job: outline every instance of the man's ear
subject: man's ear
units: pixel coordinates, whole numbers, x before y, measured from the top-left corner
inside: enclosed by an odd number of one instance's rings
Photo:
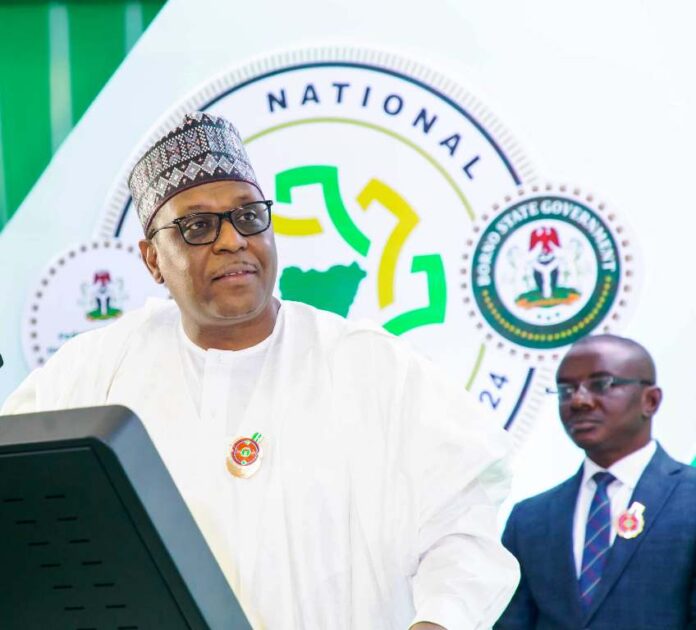
[[[150,274],[157,284],[164,284],[164,278],[159,268],[157,252],[155,245],[151,240],[143,239],[139,241],[139,247],[142,259]]]
[[[642,413],[644,417],[651,418],[658,410],[662,400],[662,390],[656,386],[646,386],[643,392],[641,403],[642,403]]]

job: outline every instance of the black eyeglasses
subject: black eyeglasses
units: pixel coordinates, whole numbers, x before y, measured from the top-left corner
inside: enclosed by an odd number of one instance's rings
[[[228,219],[237,232],[243,236],[252,236],[267,230],[271,222],[271,207],[273,203],[270,199],[246,204],[227,211],[218,213],[208,212],[194,213],[175,219],[168,224],[151,232],[148,238],[152,239],[156,233],[162,230],[177,227],[186,243],[193,245],[206,245],[215,242],[219,236],[223,219]]]
[[[557,395],[560,401],[565,402],[569,401],[576,392],[582,387],[589,393],[596,395],[605,395],[613,388],[618,386],[631,384],[654,385],[652,381],[641,379],[637,379],[623,378],[611,375],[604,375],[586,379],[578,383],[556,383],[556,389],[549,388],[545,389],[547,394]]]

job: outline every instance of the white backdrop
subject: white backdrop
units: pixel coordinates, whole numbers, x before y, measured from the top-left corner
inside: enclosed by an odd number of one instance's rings
[[[676,458],[691,461],[696,440],[696,423],[691,419],[696,400],[690,356],[696,347],[696,294],[692,289],[689,259],[694,224],[692,192],[693,148],[696,137],[696,81],[693,70],[696,46],[691,30],[696,13],[689,2],[586,1],[578,4],[548,0],[487,2],[431,0],[427,3],[363,0],[274,2],[262,0],[246,3],[217,0],[170,0],[63,146],[12,221],[0,235],[0,352],[7,363],[0,371],[0,401],[4,399],[27,372],[18,333],[26,295],[50,259],[73,242],[90,239],[113,180],[138,143],[164,111],[207,78],[257,56],[294,47],[324,45],[362,45],[403,53],[452,77],[486,104],[515,136],[544,178],[578,184],[610,202],[630,223],[637,236],[643,261],[643,284],[634,314],[622,332],[643,342],[654,354],[666,399],[656,421],[656,435]],[[553,404],[549,400],[517,460],[513,500],[551,486],[575,470],[581,456],[562,433]]]

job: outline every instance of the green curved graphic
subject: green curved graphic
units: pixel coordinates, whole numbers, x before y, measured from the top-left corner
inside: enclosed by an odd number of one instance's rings
[[[444,267],[441,256],[436,254],[415,256],[412,262],[411,273],[425,272],[427,276],[429,300],[429,305],[425,307],[411,310],[400,315],[385,323],[383,327],[388,331],[396,335],[400,335],[417,327],[444,322],[446,309],[447,291]]]
[[[276,200],[283,203],[291,203],[291,190],[297,187],[317,184],[321,186],[325,203],[330,219],[346,243],[362,256],[367,256],[370,246],[370,241],[358,228],[352,220],[343,202],[339,187],[337,167],[325,165],[308,165],[282,171],[276,175]],[[281,220],[290,221],[292,220],[281,216]],[[302,219],[298,221],[308,221]]]
[[[346,316],[352,305],[360,283],[367,274],[354,262],[351,266],[335,266],[326,271],[302,270],[293,266],[282,271],[279,287],[283,298],[300,301]],[[344,241],[361,256],[366,257],[372,242],[354,223],[343,201],[340,189],[338,167],[329,165],[305,165],[277,173],[275,180],[277,202],[291,204],[293,188],[311,185],[320,186],[329,218]],[[402,196],[381,180],[372,178],[357,196],[357,202],[365,211],[372,202],[377,201],[397,218],[398,222],[388,238],[381,256],[377,276],[378,305],[382,309],[394,303],[396,266],[403,246],[419,221],[418,215]],[[447,291],[444,265],[440,254],[414,256],[410,273],[425,273],[428,285],[428,305],[405,312],[386,322],[383,327],[393,334],[400,335],[417,327],[445,322]],[[390,130],[373,124],[351,119],[327,117],[288,122],[268,128],[247,138],[246,144],[278,130],[299,125],[318,123],[339,123],[367,127],[397,139],[419,153],[443,175],[462,202],[470,219],[475,217],[467,198],[440,164],[413,142]],[[277,233],[292,236],[308,236],[323,233],[323,227],[318,218],[291,218],[274,212],[274,228]],[[340,271],[348,281],[344,291],[333,289],[332,282],[341,284],[336,275]]]
[[[480,344],[480,345],[476,360],[473,368],[465,387],[466,391],[470,391],[481,367],[485,355],[486,347],[484,343]]]
[[[323,229],[318,219],[314,218],[290,218],[274,212],[272,218],[274,231],[278,234],[290,236],[309,236],[322,233]],[[298,174],[293,171],[298,169],[291,169],[276,174],[275,180],[276,194],[276,200],[282,203],[292,203],[292,198],[291,191],[296,185]]]
[[[335,266],[324,272],[311,269],[304,271],[296,267],[285,268],[280,278],[279,287],[283,298],[307,303],[346,316],[353,302],[360,283],[367,274],[354,262],[351,266]],[[316,184],[320,185],[329,217],[342,238],[360,255],[367,256],[371,242],[357,227],[350,217],[341,197],[337,167],[326,165],[309,165],[286,170],[276,175],[276,197],[279,202],[291,203],[293,188]],[[389,186],[373,177],[358,195],[358,202],[365,210],[373,200],[381,202],[399,221],[389,238],[382,255],[378,272],[378,294],[380,309],[394,302],[394,279],[397,260],[404,243],[419,220],[417,215],[406,201]],[[420,326],[445,322],[447,292],[444,266],[440,254],[413,257],[411,273],[425,272],[427,278],[429,305],[403,313],[384,324],[385,329],[397,336]],[[300,223],[287,223],[296,235],[316,233],[316,228],[306,223],[308,219],[296,219],[305,222],[306,231],[302,232]]]

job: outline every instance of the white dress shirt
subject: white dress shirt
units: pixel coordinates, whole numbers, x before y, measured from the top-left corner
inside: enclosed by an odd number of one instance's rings
[[[614,541],[617,533],[616,523],[619,515],[628,508],[630,499],[641,476],[657,449],[655,441],[651,440],[647,445],[616,462],[607,469],[601,467],[589,458],[585,458],[583,475],[576,502],[573,530],[573,545],[576,573],[579,578],[581,572],[582,558],[585,540],[585,533],[590,506],[596,490],[596,484],[592,477],[598,472],[609,472],[616,478],[608,487],[607,491],[611,506],[611,513],[612,523],[610,537],[611,545]]]
[[[177,329],[181,351],[182,365],[188,390],[201,421],[219,435],[229,437],[238,436],[240,423],[245,414],[260,377],[269,347],[274,343],[282,341],[284,325],[284,309],[280,308],[272,334],[254,346],[236,351],[211,349],[205,350],[201,348],[188,338],[180,322]]]

